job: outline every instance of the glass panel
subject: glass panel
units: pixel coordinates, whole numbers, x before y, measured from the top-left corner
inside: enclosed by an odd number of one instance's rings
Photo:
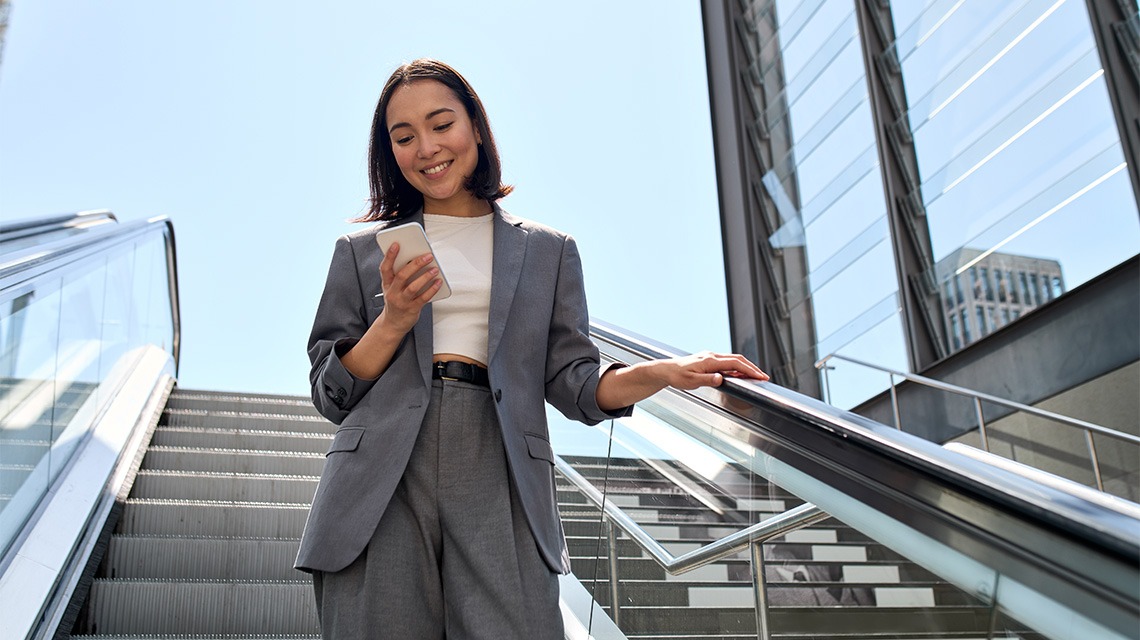
[[[169,350],[174,338],[164,235],[156,230],[139,242],[139,259],[133,241],[115,245],[97,255],[58,265],[56,269],[28,284],[18,284],[0,294],[0,468],[0,555],[6,551],[55,479],[88,435],[94,420],[111,399],[122,377],[128,373],[140,346],[152,343]]]
[[[908,94],[907,122],[913,134],[921,181],[920,191],[935,257],[935,282],[941,283],[966,271],[976,299],[1011,304],[998,310],[946,304],[944,313],[972,321],[973,334],[956,344],[951,336],[946,345],[954,351],[1029,311],[1134,256],[1140,243],[1140,218],[1126,173],[1118,135],[1085,3],[1061,0],[1029,0],[1011,3],[964,2],[928,2],[922,10],[895,15],[898,47]]]
[[[56,369],[60,311],[60,282],[48,280],[31,290],[11,292],[0,298],[0,338],[3,342],[0,363],[3,369],[3,386],[0,390],[0,553],[4,552],[47,490],[50,482],[49,470],[53,420],[57,397]]]
[[[1120,638],[1090,619],[1028,586],[916,529],[902,503],[888,516],[783,460],[768,436],[681,394],[666,391],[640,404],[632,417],[607,422],[590,431],[577,426],[577,437],[554,438],[555,451],[651,540],[643,543],[618,529],[611,541],[609,523],[570,481],[560,477],[558,491],[574,574],[590,588],[595,600],[629,637],[755,637],[761,616],[774,637],[1064,637],[1074,628],[1091,637]],[[670,573],[662,565],[800,507],[808,502],[824,508],[824,518],[773,538],[750,536],[759,547],[745,546],[683,573]],[[660,545],[672,559],[654,560],[647,544]],[[757,611],[756,584],[764,590],[766,607]],[[972,415],[972,403],[967,400],[963,413]],[[551,413],[552,422],[566,421]]]

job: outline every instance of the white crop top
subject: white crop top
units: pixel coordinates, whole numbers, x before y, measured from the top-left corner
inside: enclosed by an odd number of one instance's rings
[[[425,230],[435,255],[452,291],[451,297],[432,303],[433,333],[433,350],[435,354],[459,354],[487,365],[488,356],[489,312],[492,274],[493,234],[493,213],[475,217],[464,217],[430,214],[424,214]]]

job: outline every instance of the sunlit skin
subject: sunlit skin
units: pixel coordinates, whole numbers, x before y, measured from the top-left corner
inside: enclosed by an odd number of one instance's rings
[[[386,113],[392,151],[404,178],[424,196],[424,213],[469,217],[484,215],[494,210],[489,202],[476,197],[463,186],[477,165],[480,137],[459,98],[443,84],[434,80],[417,80],[399,87],[393,94]],[[403,336],[415,325],[423,308],[442,284],[436,268],[417,276],[417,272],[430,262],[430,255],[418,257],[396,273],[393,269],[399,246],[394,243],[379,266],[385,304],[381,314],[352,349],[341,358],[345,367],[359,378],[378,378],[387,368]],[[704,352],[683,357],[646,362],[607,371],[600,379],[596,393],[598,406],[607,412],[631,405],[669,386],[684,389],[721,385],[725,376],[765,381],[769,376],[741,355]],[[434,361],[456,360],[483,365],[460,354],[433,354]]]

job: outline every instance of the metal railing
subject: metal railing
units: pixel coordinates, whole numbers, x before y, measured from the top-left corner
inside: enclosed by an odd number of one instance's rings
[[[829,389],[827,362],[834,359],[862,366],[888,374],[890,381],[889,389],[895,428],[902,430],[901,417],[895,381],[896,376],[911,382],[943,391],[971,398],[974,405],[982,447],[987,452],[991,452],[987,430],[982,408],[983,401],[1002,406],[1083,430],[1097,489],[1104,492],[1104,487],[1095,443],[1092,434],[1098,434],[1140,446],[1140,437],[1131,434],[995,396],[914,374],[899,371],[838,354],[831,354],[815,362],[815,368],[822,371],[825,379],[825,387]]]
[[[620,625],[620,599],[619,595],[617,530],[624,532],[670,574],[676,575],[685,573],[745,550],[750,549],[754,598],[756,609],[758,638],[768,640],[771,636],[762,545],[769,540],[823,520],[831,516],[810,503],[806,503],[677,557],[674,556],[619,507],[610,501],[590,482],[559,456],[555,456],[555,465],[559,472],[585,496],[587,500],[602,512],[608,543],[611,618]]]

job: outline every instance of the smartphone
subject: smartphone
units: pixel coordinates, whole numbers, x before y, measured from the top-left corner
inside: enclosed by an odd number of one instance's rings
[[[432,261],[417,273],[415,277],[434,266],[440,269],[437,275],[443,284],[429,302],[434,302],[451,296],[451,290],[442,269],[435,258],[423,227],[417,221],[408,223],[383,229],[376,233],[376,241],[382,252],[386,254],[392,244],[399,243],[399,248],[394,267],[394,271],[398,271],[414,259],[425,254],[432,254]]]

